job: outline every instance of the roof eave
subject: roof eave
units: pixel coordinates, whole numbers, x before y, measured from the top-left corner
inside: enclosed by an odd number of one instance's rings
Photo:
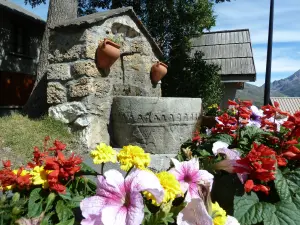
[[[129,15],[131,19],[135,22],[138,27],[149,41],[152,47],[154,52],[160,60],[161,59],[163,58],[163,53],[155,41],[146,28],[138,18],[132,7],[122,7],[124,8],[115,9],[111,10],[112,13],[108,15],[102,15],[100,14],[104,12],[100,12],[93,14],[92,14],[74,19],[69,20],[51,27],[51,29],[56,29],[73,26],[91,26],[91,24],[111,18],[117,16],[125,15]]]
[[[221,76],[221,81],[222,83],[226,83],[243,82],[255,82],[256,80],[256,74],[238,74],[240,75],[233,74],[235,75],[231,74],[220,74]]]
[[[2,8],[15,14],[17,14],[27,18],[28,19],[37,23],[39,23],[43,25],[47,24],[46,23],[46,21],[45,21],[41,18],[35,15],[36,16],[33,16],[29,14],[27,14],[25,9],[21,8],[25,11],[21,11],[17,9],[7,6],[9,5],[4,5],[4,4],[0,2],[0,8]],[[12,4],[11,2],[8,3]]]

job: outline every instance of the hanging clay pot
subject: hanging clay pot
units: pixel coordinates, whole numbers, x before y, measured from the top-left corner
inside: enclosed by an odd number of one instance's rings
[[[153,65],[151,69],[151,80],[153,83],[157,83],[167,74],[167,70],[168,66],[167,65],[163,63],[158,61],[158,62]]]
[[[110,68],[115,61],[120,57],[120,45],[117,44],[110,40],[105,38],[103,42],[101,40],[97,49],[96,60],[97,65],[99,68],[106,69]]]

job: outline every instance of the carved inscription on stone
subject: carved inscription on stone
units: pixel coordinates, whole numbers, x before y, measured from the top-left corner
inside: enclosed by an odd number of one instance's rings
[[[196,112],[186,113],[171,113],[165,114],[157,113],[153,112],[145,114],[135,114],[135,115],[130,113],[118,112],[113,115],[114,120],[116,121],[130,123],[160,123],[179,122],[196,121],[200,115],[200,114]]]

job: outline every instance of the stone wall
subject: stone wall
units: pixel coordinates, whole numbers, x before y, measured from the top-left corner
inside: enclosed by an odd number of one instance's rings
[[[149,39],[145,34],[137,25],[130,15],[125,14],[108,17],[104,19],[101,13],[93,15],[92,22],[86,23],[87,20],[91,19],[91,16],[82,17],[65,25],[56,27],[51,30],[49,59],[50,63],[47,74],[48,81],[47,96],[47,101],[51,106],[48,114],[68,124],[72,131],[78,133],[81,141],[87,149],[94,148],[97,143],[101,142],[110,143],[110,137],[109,130],[111,107],[113,96],[161,96],[160,84],[153,86],[150,80],[150,71],[152,64],[156,62],[158,56],[153,49]],[[99,41],[111,36],[120,38],[121,42],[121,56],[110,69],[105,71],[97,68],[95,62],[95,54]]]

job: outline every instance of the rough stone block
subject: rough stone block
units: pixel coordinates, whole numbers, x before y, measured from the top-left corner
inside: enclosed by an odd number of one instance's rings
[[[48,83],[47,92],[47,103],[50,104],[56,104],[63,103],[67,101],[67,92],[65,87],[61,84],[57,82],[50,82]]]
[[[86,77],[82,78],[81,78],[74,83],[70,85],[69,89],[69,93],[70,97],[82,97],[87,96],[92,93],[93,93],[95,89],[93,84],[93,80],[89,78],[84,78]]]
[[[93,116],[92,114],[89,118],[90,122],[90,124],[84,129],[78,133],[80,141],[88,149],[92,149],[96,147],[96,145],[102,142],[106,143],[110,143],[110,138],[108,132],[107,133],[108,127],[108,122],[104,120],[98,116]]]
[[[95,89],[95,95],[102,98],[102,97],[106,97],[110,95],[111,95],[112,86],[111,85],[110,79],[97,79],[97,81],[96,79],[94,83]]]
[[[113,139],[118,146],[122,146],[130,144],[138,145],[142,147],[148,152],[154,154],[177,154],[182,144],[192,136],[201,113],[202,103],[201,98],[175,98],[143,97],[123,96],[121,97],[115,97],[112,106],[112,127]]]
[[[148,95],[147,91],[140,86],[127,85],[123,84],[114,84],[113,87],[113,96],[146,96]]]
[[[81,59],[83,59],[85,55],[85,42],[86,36],[84,30],[85,29],[79,28],[77,29],[69,29],[57,31],[53,31],[50,36],[49,52],[48,59],[50,63],[54,63],[67,62],[75,61]]]
[[[97,115],[106,121],[109,121],[111,109],[112,99],[112,97],[101,98],[96,95],[92,95],[88,96],[83,99],[83,103],[84,103],[87,109],[87,110],[90,114]]]
[[[82,103],[78,102],[67,102],[69,103],[58,104],[60,105],[50,107],[49,110],[49,116],[50,116],[65,123],[70,123],[74,121],[80,116],[87,113],[85,106]]]
[[[62,80],[64,81],[72,79],[72,77],[70,71],[70,65],[67,63],[61,63],[57,64],[52,64],[48,66],[47,77],[48,80]]]
[[[87,127],[91,122],[89,117],[85,115],[83,116],[78,118],[74,121],[74,125],[80,127]]]
[[[75,77],[84,76],[94,77],[101,76],[100,72],[98,70],[94,61],[90,60],[88,61],[79,61],[75,62],[72,66],[72,73]]]

